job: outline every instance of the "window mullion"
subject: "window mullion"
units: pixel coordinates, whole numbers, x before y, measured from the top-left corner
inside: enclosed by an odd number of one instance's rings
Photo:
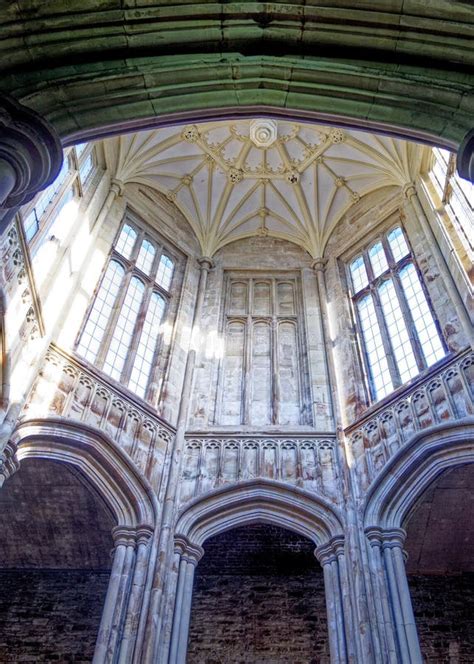
[[[121,382],[126,385],[128,385],[137,350],[140,340],[146,315],[152,292],[152,288],[148,285],[146,285],[146,289],[137,317],[135,324],[131,343],[128,351],[127,358],[124,365],[121,376]]]
[[[391,341],[386,324],[385,318],[378,291],[378,285],[382,282],[378,280],[371,289],[371,292],[374,304],[375,311],[381,334],[382,341],[387,362],[391,376],[394,388],[398,387],[402,384],[399,372],[394,355]]]
[[[424,355],[416,332],[411,312],[408,306],[403,288],[399,278],[398,272],[392,272],[392,280],[397,294],[407,330],[419,371],[423,370],[425,367]]]
[[[362,295],[352,300],[352,304],[356,327],[356,336],[358,345],[363,362],[363,366],[365,369],[366,381],[369,389],[368,392],[371,399],[377,399],[375,385],[373,384],[371,368],[368,355],[366,348],[366,343],[363,332],[363,327],[360,318],[359,307],[359,303],[367,294],[371,294],[369,287],[363,291]]]
[[[253,324],[252,317],[248,312],[247,315],[244,319],[246,322],[244,333],[244,352],[243,356],[242,385],[242,405],[241,422],[244,424],[250,424],[250,401],[251,397],[250,390],[250,385],[251,359],[253,339]]]
[[[162,332],[156,337],[151,370],[149,375],[145,393],[145,398],[152,403],[156,403],[158,396],[156,388],[151,389],[151,385],[158,385],[162,369],[159,358],[163,348],[163,334]],[[162,318],[164,322],[167,318],[169,307],[169,302],[167,299]],[[151,289],[150,296],[155,292],[154,289]]]
[[[113,337],[113,330],[115,329],[131,279],[133,275],[133,270],[128,269],[125,273],[121,286],[119,295],[114,304],[112,315],[111,315],[104,333],[103,342],[96,359],[97,366],[102,367],[104,363],[111,342]]]

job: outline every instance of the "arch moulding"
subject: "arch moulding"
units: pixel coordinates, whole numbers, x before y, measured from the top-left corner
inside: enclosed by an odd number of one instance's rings
[[[470,417],[448,425],[438,425],[418,434],[392,458],[380,475],[369,488],[364,508],[364,524],[365,528],[399,529],[416,505],[418,499],[429,486],[444,470],[474,462],[474,418]]]
[[[300,489],[287,487],[270,480],[253,480],[236,486],[222,488],[188,503],[180,513],[175,528],[176,538],[184,540],[195,546],[201,547],[208,538],[230,529],[257,523],[266,523],[290,530],[311,540],[318,547],[343,533],[343,520],[338,511],[329,503]]]
[[[12,436],[12,442],[16,450],[16,457],[19,462],[27,458],[45,459],[72,465],[86,477],[107,503],[117,520],[118,525],[131,528],[137,528],[143,526],[153,529],[157,521],[158,505],[152,489],[147,480],[140,474],[126,454],[113,443],[106,435],[87,426],[58,418],[28,420],[19,424]]]

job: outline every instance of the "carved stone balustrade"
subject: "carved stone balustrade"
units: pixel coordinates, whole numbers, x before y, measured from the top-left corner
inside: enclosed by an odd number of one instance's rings
[[[428,374],[406,388],[394,399],[386,400],[378,406],[371,409],[367,415],[346,429],[345,433],[351,444],[362,488],[367,488],[394,453],[399,449],[417,432],[427,429],[431,426],[458,420],[474,415],[474,352],[467,350],[453,357],[447,358]]]
[[[306,434],[284,435],[262,435],[194,434],[187,435],[180,490],[180,502],[184,503],[191,499],[222,486],[259,478],[276,480],[317,493],[336,503],[340,495],[339,474],[336,456],[336,445],[335,436]]]
[[[126,451],[138,467],[150,481],[154,487],[158,487],[164,460],[174,436],[174,430],[159,418],[153,410],[128,393],[117,388],[81,363],[56,347],[52,345],[48,350],[44,363],[30,392],[21,416],[22,421],[32,418],[63,417],[81,421],[106,433]]]

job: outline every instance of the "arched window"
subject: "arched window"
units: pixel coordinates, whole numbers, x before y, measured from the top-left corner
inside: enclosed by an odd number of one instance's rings
[[[129,388],[142,398],[148,398],[151,383],[156,381],[156,370],[159,363],[158,356],[163,335],[163,326],[170,299],[169,290],[173,279],[175,263],[156,241],[146,236],[144,230],[125,222],[115,242],[109,263],[104,273],[78,342],[77,352],[113,378]]]
[[[379,400],[445,355],[444,345],[403,231],[400,227],[396,227],[354,258],[349,266],[354,307],[365,364],[367,371],[371,396],[375,400]]]

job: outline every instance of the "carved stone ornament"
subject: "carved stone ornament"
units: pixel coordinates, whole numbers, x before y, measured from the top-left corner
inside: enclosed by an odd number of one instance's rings
[[[250,123],[250,138],[255,145],[260,148],[268,148],[274,143],[277,137],[277,124],[275,121],[268,119],[262,119],[258,120],[255,120]]]

